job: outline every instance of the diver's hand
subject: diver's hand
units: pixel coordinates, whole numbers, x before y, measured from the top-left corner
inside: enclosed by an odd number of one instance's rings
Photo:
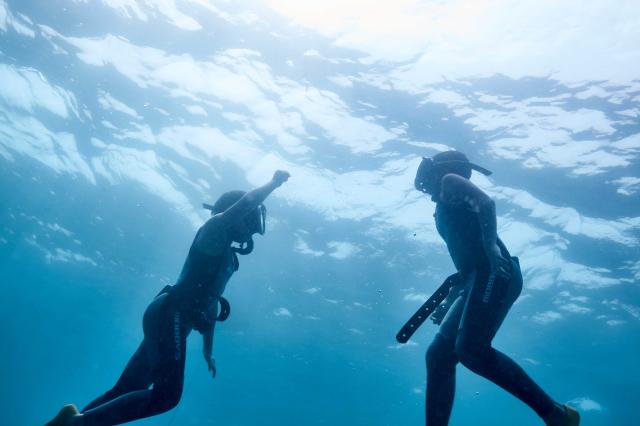
[[[274,174],[272,180],[273,183],[278,187],[280,186],[288,180],[290,176],[290,173],[286,171],[282,170],[277,170]]]
[[[207,362],[208,370],[211,374],[213,379],[216,377],[216,367],[215,360],[211,355],[207,356],[205,353],[205,361]]]
[[[431,321],[436,325],[440,325],[442,322],[444,318],[450,307],[450,305],[446,303],[442,303],[434,310],[430,317]]]
[[[491,248],[487,250],[487,255],[491,268],[491,272],[497,276],[505,279],[509,279],[511,275],[511,265],[510,261],[502,256],[500,249],[496,243]]]
[[[208,370],[211,374],[214,379],[216,375],[216,371],[215,360],[212,356],[212,354],[210,350],[203,350],[203,355],[208,367]]]

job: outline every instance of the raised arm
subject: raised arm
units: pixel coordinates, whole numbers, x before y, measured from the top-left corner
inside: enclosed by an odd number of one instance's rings
[[[287,171],[278,170],[274,174],[270,182],[247,193],[239,200],[224,212],[215,216],[222,226],[228,227],[238,221],[243,220],[246,215],[255,209],[276,189],[289,179],[290,175]]]
[[[279,170],[274,173],[272,180],[266,184],[247,193],[224,212],[216,214],[205,223],[196,237],[196,246],[205,253],[212,255],[216,255],[220,254],[228,243],[226,237],[228,229],[240,221],[244,220],[245,216],[254,210],[277,188],[287,181],[290,176],[288,172]]]

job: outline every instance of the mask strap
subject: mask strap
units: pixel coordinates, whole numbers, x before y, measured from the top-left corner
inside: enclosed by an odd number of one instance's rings
[[[267,207],[262,204],[261,203],[259,207],[260,215],[260,228],[259,233],[260,235],[264,235],[266,231],[266,208]]]

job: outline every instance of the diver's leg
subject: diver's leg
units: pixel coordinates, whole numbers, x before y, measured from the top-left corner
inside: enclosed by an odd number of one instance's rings
[[[81,424],[86,426],[101,425],[115,425],[159,414],[174,408],[178,403],[182,394],[186,351],[186,337],[188,331],[182,322],[181,313],[168,311],[163,317],[158,328],[160,332],[155,340],[148,339],[149,348],[153,370],[151,374],[153,385],[151,389],[140,390],[126,393],[106,403],[89,410],[83,413]]]
[[[427,376],[426,405],[426,426],[444,426],[448,424],[452,409],[455,391],[456,367],[458,360],[455,350],[456,335],[464,304],[464,299],[460,296],[454,303],[444,319],[439,331],[436,335],[426,354]]]
[[[129,392],[138,390],[147,389],[151,384],[151,362],[148,345],[144,339],[134,354],[129,361],[123,372],[113,388],[91,402],[87,406],[82,409],[83,413]]]
[[[554,402],[527,374],[521,367],[510,358],[492,347],[491,342],[510,308],[519,295],[522,288],[522,279],[519,269],[515,265],[511,280],[495,280],[492,285],[487,285],[490,281],[489,271],[478,271],[465,306],[455,346],[456,352],[461,363],[471,370],[498,385],[531,407],[541,418],[546,419],[559,409]]]
[[[174,408],[178,403],[182,394],[184,370],[184,361],[162,366],[159,373],[163,377],[158,383],[154,383],[153,388],[128,393],[84,413],[82,425],[86,426],[109,425],[121,424],[135,420],[160,414]]]

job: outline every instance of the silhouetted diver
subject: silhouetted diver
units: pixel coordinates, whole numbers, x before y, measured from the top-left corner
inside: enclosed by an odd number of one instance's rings
[[[444,302],[432,315],[432,320],[441,326],[426,354],[427,373],[426,426],[444,426],[448,424],[454,399],[456,366],[458,362],[501,387],[528,405],[550,426],[578,426],[579,414],[575,409],[555,402],[510,358],[492,347],[492,340],[512,305],[520,294],[523,282],[518,259],[510,255],[506,247],[497,236],[495,202],[469,180],[473,169],[487,175],[491,172],[469,161],[463,153],[449,150],[423,160],[418,169],[415,181],[415,188],[428,194],[436,204],[435,219],[437,231],[444,240],[459,276],[452,286]]]
[[[186,352],[186,339],[191,330],[195,329],[203,335],[203,355],[214,378],[216,373],[215,362],[212,356],[213,333],[216,320],[224,320],[229,313],[229,306],[222,294],[229,279],[239,266],[237,254],[249,254],[253,248],[252,234],[264,234],[266,210],[262,203],[273,191],[287,181],[290,175],[285,171],[276,171],[271,181],[265,185],[246,193],[242,191],[231,191],[222,195],[213,206],[203,205],[211,210],[212,216],[197,232],[177,283],[173,286],[166,286],[148,306],[143,317],[144,339],[130,360],[114,387],[90,403],[79,413],[74,405],[67,405],[45,426],[103,426],[120,424],[166,412],[177,405],[182,395]],[[222,304],[222,313],[218,314],[218,302]],[[231,246],[234,242],[242,244],[240,248]]]

